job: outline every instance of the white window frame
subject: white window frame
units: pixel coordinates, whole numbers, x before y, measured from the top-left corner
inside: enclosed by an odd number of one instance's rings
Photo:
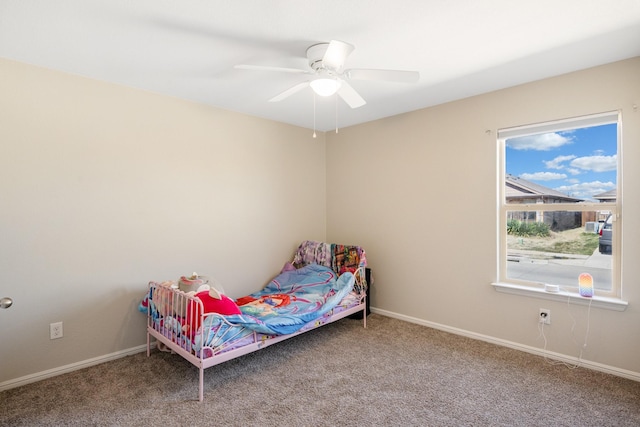
[[[572,302],[621,311],[625,309],[628,303],[622,300],[621,268],[622,228],[622,175],[621,171],[622,135],[622,111],[612,111],[603,113],[530,125],[501,129],[497,133],[498,164],[497,179],[498,192],[497,223],[498,228],[497,239],[498,256],[497,265],[497,282],[493,283],[496,290],[503,292],[536,297],[545,299],[566,301],[570,297]],[[512,210],[525,211],[588,211],[609,210],[614,216],[613,226],[614,240],[612,249],[612,288],[610,292],[597,290],[593,298],[582,298],[576,291],[563,289],[559,292],[550,292],[543,283],[507,279],[507,212]],[[617,123],[617,154],[618,158],[617,177],[617,195],[615,203],[608,202],[600,203],[587,202],[575,203],[532,204],[513,205],[506,202],[505,190],[506,162],[506,140],[519,137],[544,133],[557,132],[613,123]]]

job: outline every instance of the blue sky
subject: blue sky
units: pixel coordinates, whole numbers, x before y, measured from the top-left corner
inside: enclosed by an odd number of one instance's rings
[[[592,200],[592,196],[616,188],[617,176],[617,123],[568,131],[540,134],[510,139],[506,140],[506,172],[577,198]]]

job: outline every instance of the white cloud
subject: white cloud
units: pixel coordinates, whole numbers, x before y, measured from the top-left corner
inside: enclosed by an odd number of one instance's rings
[[[585,182],[557,187],[554,189],[575,198],[590,199],[595,195],[616,188],[616,184],[612,182],[607,182],[594,181],[590,182]]]
[[[520,175],[520,177],[527,180],[546,181],[561,179],[567,178],[566,174],[547,172],[537,172],[535,173],[524,173]]]
[[[564,156],[559,156],[549,161],[544,161],[545,166],[550,169],[562,169],[566,167],[561,163],[565,162],[575,159],[577,157],[574,155],[568,155]]]
[[[570,173],[572,175],[578,175],[582,173],[581,170],[574,168],[567,168],[566,171]]]
[[[510,139],[506,141],[506,146],[516,150],[527,150],[548,151],[552,149],[564,146],[573,142],[573,138],[570,137],[563,134],[555,133],[546,133],[544,134],[539,134]]]
[[[597,156],[591,156],[576,158],[571,161],[570,165],[576,168],[597,172],[603,172],[612,171],[616,170],[617,166],[617,155],[607,156],[595,155]]]

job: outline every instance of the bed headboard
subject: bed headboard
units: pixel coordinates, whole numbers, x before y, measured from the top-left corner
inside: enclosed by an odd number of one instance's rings
[[[297,268],[313,263],[325,266],[333,269],[338,275],[348,271],[354,273],[361,268],[363,269],[367,266],[366,255],[364,249],[358,246],[346,245],[307,240],[302,242],[296,251],[292,263]]]

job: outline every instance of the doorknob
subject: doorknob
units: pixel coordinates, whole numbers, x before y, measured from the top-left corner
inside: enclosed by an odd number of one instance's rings
[[[5,297],[0,299],[0,308],[5,309],[9,308],[13,304],[13,300],[11,298]]]

